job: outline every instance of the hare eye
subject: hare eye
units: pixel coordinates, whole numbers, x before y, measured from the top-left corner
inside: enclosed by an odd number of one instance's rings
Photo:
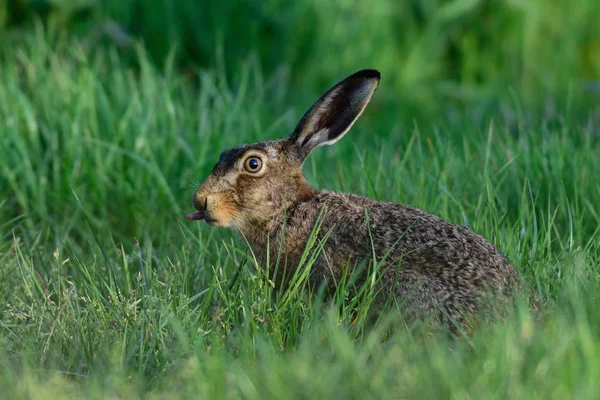
[[[247,158],[244,164],[245,170],[252,173],[256,173],[260,171],[262,169],[263,163],[261,159],[257,157],[253,156]]]

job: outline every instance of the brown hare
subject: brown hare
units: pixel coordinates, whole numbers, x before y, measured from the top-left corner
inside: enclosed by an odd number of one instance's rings
[[[235,228],[246,238],[259,262],[265,267],[268,260],[271,277],[279,288],[285,288],[300,262],[316,223],[320,225],[316,234],[323,247],[311,267],[308,283],[315,291],[322,285],[332,290],[338,280],[361,265],[364,271],[362,281],[369,277],[373,266],[377,266],[379,299],[393,297],[400,305],[403,316],[409,320],[430,320],[437,326],[447,326],[455,333],[470,329],[470,316],[490,316],[492,309],[501,304],[509,304],[514,291],[520,288],[519,274],[499,250],[484,238],[465,227],[453,224],[421,210],[406,205],[374,201],[357,195],[316,190],[308,184],[302,172],[303,163],[310,153],[319,146],[332,144],[341,139],[365,109],[379,84],[379,71],[367,69],[354,73],[328,90],[305,114],[288,138],[240,146],[224,151],[212,171],[193,196],[193,205],[198,211],[187,216],[191,220],[205,220],[209,225]],[[272,268],[278,259],[278,268]]]

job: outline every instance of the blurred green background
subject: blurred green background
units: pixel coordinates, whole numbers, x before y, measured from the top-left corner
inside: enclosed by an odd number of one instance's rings
[[[102,1],[98,0],[2,0],[0,4],[0,27],[3,39],[0,49],[18,44],[34,22],[39,21],[48,26],[52,36],[67,34],[79,36],[89,52],[108,46],[118,47],[123,55],[132,54],[134,42],[141,41],[153,61],[161,68],[170,56],[178,70],[184,73],[200,68],[221,71],[235,81],[241,65],[253,58],[265,75],[284,74],[289,80],[296,96],[312,95],[359,68],[372,67],[382,70],[386,104],[403,105],[395,108],[398,117],[410,119],[433,115],[448,117],[448,109],[476,119],[490,107],[506,104],[505,114],[525,104],[527,113],[537,112],[551,118],[576,110],[583,104],[596,104],[600,98],[600,14],[597,0],[566,1],[562,0],[380,0],[365,2],[348,0],[320,1],[251,0],[247,1],[147,0]]]

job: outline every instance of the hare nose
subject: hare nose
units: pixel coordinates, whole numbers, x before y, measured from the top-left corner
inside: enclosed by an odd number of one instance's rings
[[[202,192],[198,192],[194,195],[193,202],[193,207],[200,211],[205,211],[207,207],[208,197],[208,196],[201,193]]]

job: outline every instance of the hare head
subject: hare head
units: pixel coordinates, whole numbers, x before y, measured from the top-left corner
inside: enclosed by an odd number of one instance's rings
[[[224,151],[210,174],[193,195],[193,205],[198,211],[187,216],[191,220],[205,220],[209,225],[231,227],[244,231],[251,227],[263,229],[275,216],[283,215],[285,209],[291,204],[309,199],[317,193],[307,182],[302,173],[302,166],[306,158],[316,147],[333,144],[342,138],[365,109],[378,85],[381,74],[375,70],[366,69],[353,74],[331,88],[307,111],[291,134],[285,139],[267,141],[235,147]]]

